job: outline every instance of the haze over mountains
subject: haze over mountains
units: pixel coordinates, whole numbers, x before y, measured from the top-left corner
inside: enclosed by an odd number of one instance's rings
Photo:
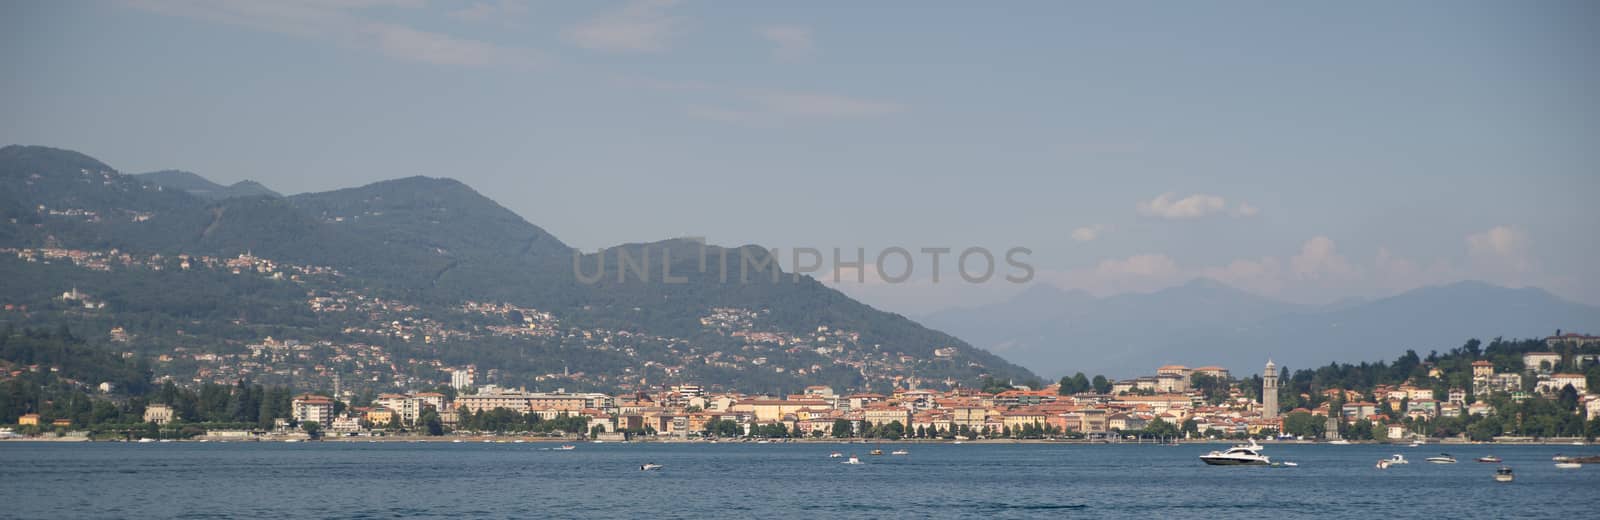
[[[125,176],[91,157],[72,151],[33,146],[0,147],[0,248],[54,248],[107,259],[130,253],[134,261],[99,262],[87,270],[64,268],[60,257],[0,258],[0,277],[10,279],[0,297],[29,310],[0,316],[0,320],[21,326],[69,325],[96,339],[115,327],[124,328],[142,352],[155,355],[172,346],[236,352],[267,335],[304,341],[328,339],[379,345],[395,357],[502,369],[511,385],[567,372],[627,376],[627,384],[693,382],[757,391],[796,391],[809,383],[882,390],[915,377],[925,385],[976,384],[985,375],[1022,381],[1034,378],[1029,371],[898,315],[875,310],[807,277],[772,276],[776,263],[746,269],[740,255],[766,261],[766,250],[755,246],[724,248],[681,239],[624,245],[579,257],[559,239],[456,180],[424,177],[397,179],[355,188],[283,197],[255,183],[221,187],[195,174],[171,171]],[[232,258],[245,253],[281,264],[333,267],[339,275],[263,285],[247,278],[174,273],[178,255]],[[490,327],[518,327],[537,322],[524,311],[504,311],[486,318],[461,311],[466,301],[503,303],[547,313],[564,329],[554,336],[486,338],[452,345],[439,337],[489,336]],[[386,312],[337,314],[307,310],[307,298],[362,296],[358,301],[391,300]],[[58,295],[75,287],[107,302],[103,309],[89,311],[63,304]],[[417,323],[436,329],[401,341],[349,332],[413,327]],[[642,270],[619,279],[618,255],[622,251],[644,262]],[[606,276],[591,282],[575,278],[575,261],[589,270],[608,261]],[[734,283],[722,282],[714,260],[727,253]],[[621,383],[573,380],[567,386],[624,388]],[[394,378],[438,377],[437,367],[419,377],[397,368]],[[706,317],[719,314],[731,317],[714,325]],[[669,271],[680,283],[660,282]]]
[[[1422,288],[1374,301],[1350,301],[1327,305],[1298,305],[1264,298],[1209,279],[1197,279],[1184,285],[1154,292],[1096,298],[1086,293],[1039,284],[1005,302],[969,309],[946,310],[919,317],[923,324],[952,334],[1034,370],[1048,379],[1080,371],[1126,377],[1151,373],[1159,364],[1222,365],[1240,374],[1258,373],[1267,357],[1291,368],[1309,368],[1335,361],[1353,362],[1389,359],[1409,348],[1425,356],[1429,350],[1443,351],[1459,346],[1468,339],[1543,337],[1558,330],[1600,332],[1600,308],[1566,301],[1538,288],[1508,288],[1472,281]]]

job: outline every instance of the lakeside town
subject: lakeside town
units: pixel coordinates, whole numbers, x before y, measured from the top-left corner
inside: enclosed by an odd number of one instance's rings
[[[0,437],[88,440],[224,440],[455,439],[484,436],[522,439],[668,441],[727,439],[847,439],[1001,441],[1169,442],[1244,439],[1299,441],[1411,442],[1415,440],[1522,442],[1594,438],[1600,402],[1581,370],[1593,368],[1600,357],[1587,351],[1600,346],[1600,337],[1565,333],[1543,339],[1552,350],[1524,352],[1507,368],[1485,358],[1469,362],[1468,386],[1444,387],[1454,377],[1445,363],[1422,362],[1417,368],[1418,377],[1396,385],[1379,385],[1366,392],[1342,389],[1289,396],[1295,402],[1317,402],[1315,406],[1291,406],[1281,401],[1287,381],[1269,360],[1258,377],[1239,379],[1222,367],[1159,366],[1152,374],[1126,380],[1088,379],[1081,374],[1038,389],[994,383],[990,388],[961,388],[939,391],[906,387],[887,393],[843,393],[827,386],[812,386],[789,396],[710,391],[694,383],[623,394],[557,391],[543,392],[479,383],[478,370],[470,366],[446,369],[450,384],[435,389],[386,393],[367,399],[347,390],[291,395],[281,390],[288,412],[260,425],[207,424],[200,407],[238,408],[252,394],[210,384],[190,398],[170,383],[137,410],[143,424],[136,428],[87,428],[71,418],[25,413]],[[1518,434],[1515,427],[1480,428],[1510,406],[1554,406],[1579,424],[1579,430],[1545,430],[1543,435]],[[52,370],[34,365],[20,370]]]

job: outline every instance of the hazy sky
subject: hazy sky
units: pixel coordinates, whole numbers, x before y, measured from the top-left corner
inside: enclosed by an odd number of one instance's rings
[[[679,236],[705,236],[713,243],[822,248],[1029,247],[1039,280],[1102,294],[1151,290],[1205,275],[1263,295],[1303,302],[1376,297],[1423,285],[1466,279],[1539,286],[1571,299],[1600,304],[1600,76],[1597,2],[1043,2],[1037,3],[829,2],[449,2],[412,0],[189,1],[141,0],[122,2],[6,2],[0,5],[0,143],[47,145],[81,150],[127,172],[182,168],[225,183],[252,178],[284,193],[327,190],[409,175],[457,177],[580,249]],[[877,305],[905,312],[981,303],[1017,290],[1009,285],[930,284],[920,276],[911,284],[840,287]]]

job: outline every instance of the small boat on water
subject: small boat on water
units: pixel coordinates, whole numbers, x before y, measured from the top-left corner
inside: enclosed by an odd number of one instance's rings
[[[829,458],[842,458],[843,454],[839,452],[833,452],[829,454]]]
[[[1499,463],[1503,461],[1500,457],[1493,455],[1489,455],[1476,459],[1477,462],[1484,463]]]
[[[1512,482],[1514,479],[1514,475],[1512,469],[1506,466],[1501,466],[1496,471],[1493,479],[1497,482]]]
[[[1270,458],[1260,453],[1263,448],[1253,441],[1248,445],[1237,445],[1224,451],[1213,451],[1199,458],[1208,465],[1271,465]]]
[[[859,465],[864,463],[857,457],[852,455],[845,461],[841,462],[841,464],[855,465]]]
[[[1331,441],[1327,444],[1334,445],[1350,445],[1351,443],[1350,441],[1342,439]]]
[[[901,456],[905,455],[909,455],[909,451],[905,449],[898,449],[891,452],[891,455]]]
[[[641,465],[640,470],[643,471],[652,471],[661,470],[664,466],[660,464],[649,462]]]
[[[1380,469],[1386,469],[1393,465],[1401,465],[1410,463],[1400,454],[1394,454],[1393,456],[1387,459],[1378,460],[1376,468]]]
[[[562,451],[570,451],[576,449],[576,445],[565,444],[560,446],[557,450]]]
[[[1553,461],[1558,462],[1568,462],[1572,461],[1572,457],[1558,454],[1552,458]]]
[[[1457,463],[1457,459],[1446,453],[1442,453],[1441,455],[1427,458],[1425,460],[1430,463],[1439,464],[1453,464]]]
[[[1555,464],[1555,468],[1564,469],[1580,469],[1583,465],[1582,463],[1574,462],[1559,462]]]
[[[880,449],[875,449],[871,451],[870,450],[869,455],[877,456],[881,456],[885,453]]]

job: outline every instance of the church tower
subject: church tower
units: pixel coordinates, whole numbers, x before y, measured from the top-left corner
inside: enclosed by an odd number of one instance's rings
[[[1271,420],[1278,418],[1278,391],[1279,385],[1276,365],[1269,359],[1265,366],[1263,375],[1262,404],[1262,418]]]

